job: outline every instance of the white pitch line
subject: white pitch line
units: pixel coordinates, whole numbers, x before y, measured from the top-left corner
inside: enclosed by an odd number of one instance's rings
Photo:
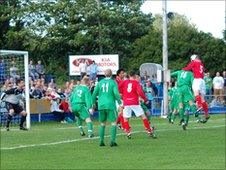
[[[73,127],[67,127],[51,128],[47,130],[68,130],[75,129],[79,129],[79,128],[75,126]],[[155,124],[153,125],[158,127],[160,125],[169,125],[170,123],[169,124],[167,120],[166,122],[158,123],[153,123]],[[208,120],[208,122],[212,122],[221,121],[223,120],[224,121],[226,120],[225,118],[221,118],[221,119]],[[47,129],[43,129],[35,128],[30,130],[35,131],[43,131]],[[20,129],[18,128],[11,128],[10,131],[20,131]],[[144,125],[142,124],[138,124],[140,125],[133,125],[133,127],[139,127]],[[195,120],[191,120],[193,121],[189,121],[189,125],[191,123],[198,122]],[[6,130],[7,129],[1,128],[1,132],[5,132]],[[175,124],[176,126],[176,123]]]
[[[56,142],[48,143],[35,144],[27,145],[22,145],[11,147],[4,147],[0,149],[2,150],[11,150],[25,148],[35,147],[44,146],[58,145],[59,144],[69,143],[81,141],[90,140],[98,139],[100,137],[96,136],[98,137],[89,138],[85,138],[69,140],[60,141]],[[225,127],[226,125],[220,125],[216,126],[202,127],[196,127],[188,129],[188,130],[201,129],[217,128],[221,127]],[[180,129],[162,129],[160,130],[155,130],[158,131],[177,131]],[[132,132],[132,134],[141,133],[146,132],[144,131],[136,131]],[[125,133],[120,133],[118,134],[116,135],[118,136],[125,135]],[[104,136],[106,137],[110,137],[110,135],[106,135],[108,136]]]

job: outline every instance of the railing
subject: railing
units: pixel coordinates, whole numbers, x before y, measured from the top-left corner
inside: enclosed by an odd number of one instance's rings
[[[50,114],[50,101],[46,99],[32,99],[30,100],[31,116],[31,121],[35,122],[38,121],[40,122],[42,120],[48,121],[49,120],[54,120],[53,115]],[[226,107],[225,98],[226,96],[222,96],[224,97],[224,102],[220,103],[222,102],[217,101],[213,95],[206,95],[205,98],[206,100],[209,104],[209,113],[215,114],[222,113],[226,114]],[[155,116],[160,116],[161,114],[162,109],[163,105],[162,100],[164,98],[160,97],[156,97],[151,100],[150,102],[149,109],[152,115]],[[7,110],[4,103],[1,103],[0,106],[0,114],[1,112],[0,121],[2,127],[5,123],[7,118]],[[16,116],[14,116],[13,119],[12,123],[14,124],[18,124],[20,120],[19,121],[20,116],[18,115]],[[97,116],[97,112],[94,116],[96,118]]]

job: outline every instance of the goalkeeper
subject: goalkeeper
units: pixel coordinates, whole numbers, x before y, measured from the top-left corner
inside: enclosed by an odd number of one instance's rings
[[[6,126],[6,130],[9,131],[9,127],[11,120],[12,122],[12,117],[18,114],[22,115],[21,116],[21,120],[19,126],[20,128],[18,129],[23,130],[29,130],[23,126],[24,123],[26,119],[27,114],[25,110],[24,109],[24,91],[25,85],[23,80],[19,79],[18,79],[16,83],[17,87],[12,87],[9,89],[4,91],[1,96],[0,100],[1,100],[6,103],[6,107],[8,111]]]

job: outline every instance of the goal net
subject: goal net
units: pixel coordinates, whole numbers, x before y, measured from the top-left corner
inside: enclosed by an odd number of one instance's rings
[[[24,80],[25,84],[25,88],[24,93],[25,98],[23,106],[26,112],[27,112],[26,125],[27,128],[30,129],[30,110],[29,89],[29,81],[28,56],[28,52],[26,51],[22,51],[4,50],[0,50],[0,82],[1,92],[5,87],[10,88],[10,86],[15,86],[16,80],[20,79]],[[0,122],[1,120],[1,125],[3,125],[5,121],[4,116],[5,118],[7,114],[7,110],[5,107],[5,103],[1,101],[0,105],[0,109],[1,117]],[[18,118],[13,120],[13,123],[18,123]]]

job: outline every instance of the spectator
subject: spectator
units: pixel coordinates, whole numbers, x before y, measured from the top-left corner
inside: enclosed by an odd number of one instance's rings
[[[224,84],[224,80],[222,76],[221,77],[219,72],[217,72],[215,77],[213,79],[213,83],[214,95],[215,99],[219,99],[217,98],[219,97],[220,102],[223,103],[223,92]]]
[[[59,104],[59,108],[63,113],[65,115],[72,115],[70,116],[74,117],[71,112],[69,108],[68,100],[65,98],[63,100],[62,98],[60,105]],[[69,117],[64,118],[66,119],[68,123],[70,123],[74,121]],[[65,120],[64,121],[65,123]]]
[[[61,88],[58,88],[57,93],[60,97],[61,101],[62,100],[66,98],[66,96]]]
[[[7,79],[4,84],[1,88],[1,91],[5,91],[10,89],[13,88],[13,83],[8,79]]]
[[[213,81],[211,77],[210,76],[209,72],[207,72],[204,77],[204,79],[206,86],[206,95],[212,95],[212,91]]]
[[[3,84],[5,82],[6,78],[6,64],[3,59],[1,59],[0,64],[0,84]]]
[[[55,84],[54,79],[51,79],[50,83],[48,85],[49,88],[56,89],[57,87],[56,82]]]
[[[29,75],[32,79],[33,80],[37,79],[39,76],[37,72],[36,71],[35,65],[34,65],[32,60],[31,60],[28,67],[29,67]]]
[[[93,94],[94,89],[96,85],[96,82],[95,81],[91,81],[90,84],[89,91],[90,89],[91,94]]]
[[[70,84],[71,83],[67,82],[65,84],[65,89],[64,93],[67,99],[68,96],[69,98],[70,92],[71,94]]]
[[[146,80],[150,79],[150,77],[145,69],[144,76],[142,78],[144,81],[148,81]]]
[[[224,83],[224,101],[226,101],[226,71],[223,71],[223,75]]]
[[[152,83],[149,81],[145,84],[144,89],[145,95],[146,95],[149,101],[153,100],[155,95],[152,87]]]
[[[80,77],[81,80],[84,76],[85,75],[87,74],[87,67],[86,60],[84,59],[82,59],[79,65]]]
[[[94,60],[93,59],[93,63],[89,66],[90,72],[90,77],[89,77],[91,81],[95,81],[97,76],[98,68],[98,67]]]
[[[20,77],[17,73],[18,69],[16,66],[16,64],[14,60],[12,60],[10,70],[10,77],[12,78],[14,83],[19,79],[20,79]]]
[[[37,83],[34,88],[34,89],[31,94],[32,97],[36,99],[42,99],[44,96],[43,92],[41,88],[41,84],[39,83]]]
[[[39,77],[40,78],[44,78],[45,74],[44,66],[42,65],[40,60],[39,60],[36,66],[36,72],[38,73]]]
[[[59,105],[59,101],[60,97],[55,91],[55,89],[48,88],[47,91],[47,96],[51,101],[51,107],[50,109],[52,113],[56,117],[57,121],[61,122],[62,123],[66,123],[65,118],[65,116],[64,111],[63,113],[61,109],[60,111]]]

